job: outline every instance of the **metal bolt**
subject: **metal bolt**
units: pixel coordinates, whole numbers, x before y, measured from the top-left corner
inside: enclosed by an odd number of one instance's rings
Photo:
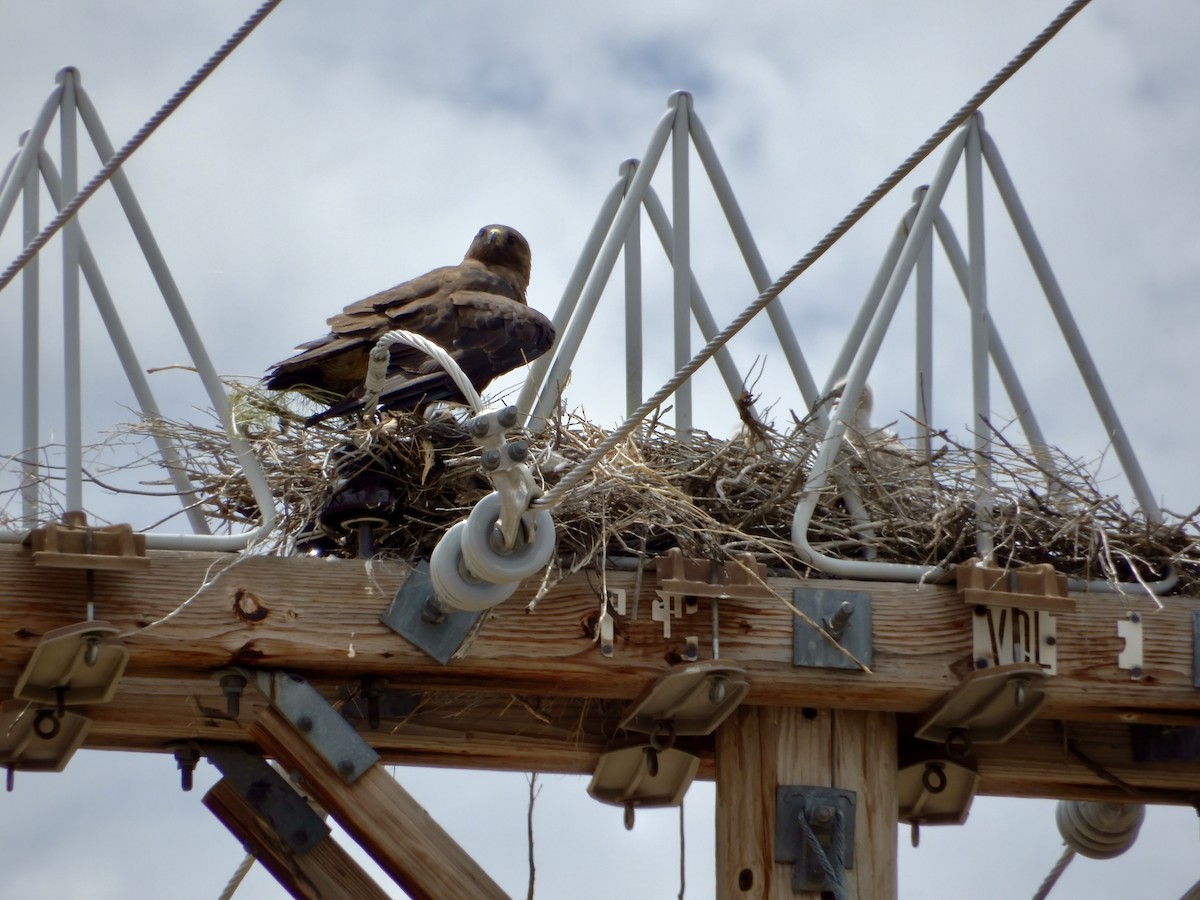
[[[1134,623],[1139,623],[1141,620],[1141,615],[1137,612],[1130,612],[1128,616],[1129,620]]]
[[[292,835],[292,843],[298,847],[302,847],[307,845],[309,841],[309,835],[304,829],[297,829]]]
[[[1141,666],[1134,665],[1130,669],[1130,673],[1132,678],[1136,679],[1140,679],[1143,674],[1143,670]]]
[[[311,718],[307,716],[301,716],[296,722],[296,726],[301,732],[308,733],[312,731],[314,724]]]
[[[227,712],[230,717],[236,719],[240,713],[240,698],[247,683],[246,678],[239,673],[230,672],[220,676],[219,683],[226,698]]]
[[[989,663],[987,659],[983,658],[976,658],[974,664],[976,669],[983,669],[988,667]]]
[[[840,639],[854,611],[854,607],[852,603],[848,601],[843,601],[835,612],[824,620],[825,629],[830,635]]]
[[[472,419],[469,425],[469,431],[472,437],[479,438],[485,437],[488,433],[490,429],[489,417],[485,414]]]
[[[353,761],[349,759],[344,759],[339,762],[337,767],[340,774],[344,776],[348,776],[354,773],[355,769],[355,765]]]
[[[497,420],[502,427],[506,429],[512,428],[517,424],[519,416],[519,412],[516,406],[509,405],[500,410],[497,415]]]
[[[813,824],[824,826],[828,825],[834,820],[834,811],[832,807],[828,806],[820,806],[813,811],[812,818]]]
[[[501,452],[497,449],[493,448],[489,448],[482,453],[481,460],[481,465],[483,469],[490,471],[497,469],[502,461]]]
[[[726,679],[722,676],[717,676],[712,679],[708,695],[710,702],[715,705],[719,704],[724,700],[727,693]]]
[[[1054,635],[1049,635],[1045,637],[1045,642],[1047,646],[1055,646],[1057,643],[1057,639]]]
[[[524,462],[529,456],[529,441],[521,440],[507,444],[507,449],[508,455],[511,461],[518,463]]]
[[[174,756],[177,762],[177,767],[181,773],[181,786],[183,791],[190,792],[193,788],[193,777],[195,769],[200,758],[199,750],[194,746],[182,746],[174,748]]]

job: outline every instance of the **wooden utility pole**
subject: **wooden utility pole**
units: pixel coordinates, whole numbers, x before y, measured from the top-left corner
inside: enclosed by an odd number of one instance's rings
[[[593,583],[581,574],[558,584],[528,612],[529,587],[490,611],[450,664],[439,664],[378,620],[410,571],[401,563],[151,551],[149,568],[83,571],[37,566],[26,548],[0,546],[0,690],[11,691],[45,632],[83,620],[90,598],[96,617],[114,625],[130,658],[112,701],[73,708],[91,721],[84,747],[168,752],[181,741],[255,748],[303,769],[308,748],[293,725],[281,726],[267,700],[248,689],[235,715],[216,675],[232,666],[249,673],[290,672],[303,676],[384,762],[592,773],[631,703],[697,647],[702,661],[713,636],[707,611],[673,620],[671,637],[650,614],[656,584],[647,577],[638,596],[634,573],[607,572],[607,589],[627,592],[627,614],[617,617],[612,657],[603,655],[594,638],[599,601]],[[776,862],[776,791],[792,785],[836,789],[854,794],[853,866],[844,873],[848,897],[894,897],[898,770],[914,744],[913,726],[975,671],[971,634],[980,613],[952,587],[770,579],[773,590],[787,598],[796,586],[868,593],[872,601],[871,670],[819,668],[794,664],[793,615],[780,601],[720,601],[720,658],[744,669],[749,693],[713,736],[687,739],[686,750],[699,758],[699,777],[717,780],[718,882],[722,898],[817,897],[791,888],[792,864]],[[1075,593],[1073,607],[1056,612],[1056,673],[1044,679],[1045,699],[1032,722],[1003,743],[976,743],[968,753],[982,794],[1127,801],[1132,787],[1148,802],[1189,803],[1200,791],[1200,770],[1186,756],[1165,751],[1164,727],[1198,727],[1192,622],[1200,597],[1169,597],[1160,610],[1149,598]],[[395,875],[403,857],[424,857],[435,870],[458,851],[440,838],[421,850],[414,834],[431,824],[403,800],[377,765],[360,787],[322,775],[310,786],[332,814],[352,823]],[[1117,664],[1127,642],[1117,624],[1139,612],[1143,658],[1137,677]],[[431,888],[489,897],[488,877],[458,857],[472,887]],[[253,824],[222,794],[213,801],[245,831]],[[366,699],[371,685],[384,685],[374,723]],[[412,871],[397,878],[430,884],[431,871]],[[326,878],[344,864],[332,858],[316,865]],[[366,811],[355,795],[374,797]]]

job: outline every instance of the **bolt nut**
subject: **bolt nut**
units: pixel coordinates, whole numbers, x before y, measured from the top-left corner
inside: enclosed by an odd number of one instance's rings
[[[307,733],[311,732],[314,726],[313,720],[307,716],[301,716],[296,722],[296,727],[302,732]]]
[[[351,759],[344,759],[339,762],[337,767],[340,774],[344,776],[348,776],[354,773],[356,767]]]
[[[507,429],[513,428],[517,423],[519,416],[519,412],[516,406],[509,405],[500,410],[497,415],[497,420],[501,426]]]

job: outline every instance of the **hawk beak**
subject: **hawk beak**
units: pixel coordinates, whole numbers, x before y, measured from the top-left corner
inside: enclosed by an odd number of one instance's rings
[[[504,235],[502,230],[498,228],[493,228],[486,231],[485,241],[489,244],[494,244],[502,241]]]

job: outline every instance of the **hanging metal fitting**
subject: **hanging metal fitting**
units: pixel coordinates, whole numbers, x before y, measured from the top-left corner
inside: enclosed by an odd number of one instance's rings
[[[618,726],[621,730],[645,733],[654,736],[668,725],[674,735],[696,736],[711,734],[740,704],[750,688],[744,670],[734,664],[721,661],[704,661],[669,669],[629,707]]]
[[[775,862],[794,864],[792,886],[796,891],[819,891],[843,883],[845,870],[853,868],[856,796],[854,792],[830,787],[779,785],[776,790]],[[813,837],[818,847],[813,847]]]
[[[965,822],[978,787],[978,776],[974,762],[937,755],[914,758],[910,764],[902,765],[897,776],[897,795],[899,810],[899,821],[909,823],[915,827],[923,825],[956,825]]]
[[[73,754],[82,744],[92,724],[91,718],[68,711],[60,712],[51,707],[39,707],[24,700],[12,699],[0,703],[0,764],[8,768],[10,778],[14,769],[29,771],[62,771]]]
[[[1041,666],[1031,663],[1022,663],[976,670],[967,675],[957,687],[920,720],[915,731],[916,738],[942,744],[949,755],[960,760],[970,755],[973,744],[1003,743],[1024,727],[1034,716],[1046,699],[1045,686],[1047,674]]]
[[[115,639],[121,630],[107,622],[92,619],[48,631],[42,636],[14,689],[14,697],[54,706],[61,712],[65,705],[95,704],[109,702],[115,694],[129,658],[129,651]]]

